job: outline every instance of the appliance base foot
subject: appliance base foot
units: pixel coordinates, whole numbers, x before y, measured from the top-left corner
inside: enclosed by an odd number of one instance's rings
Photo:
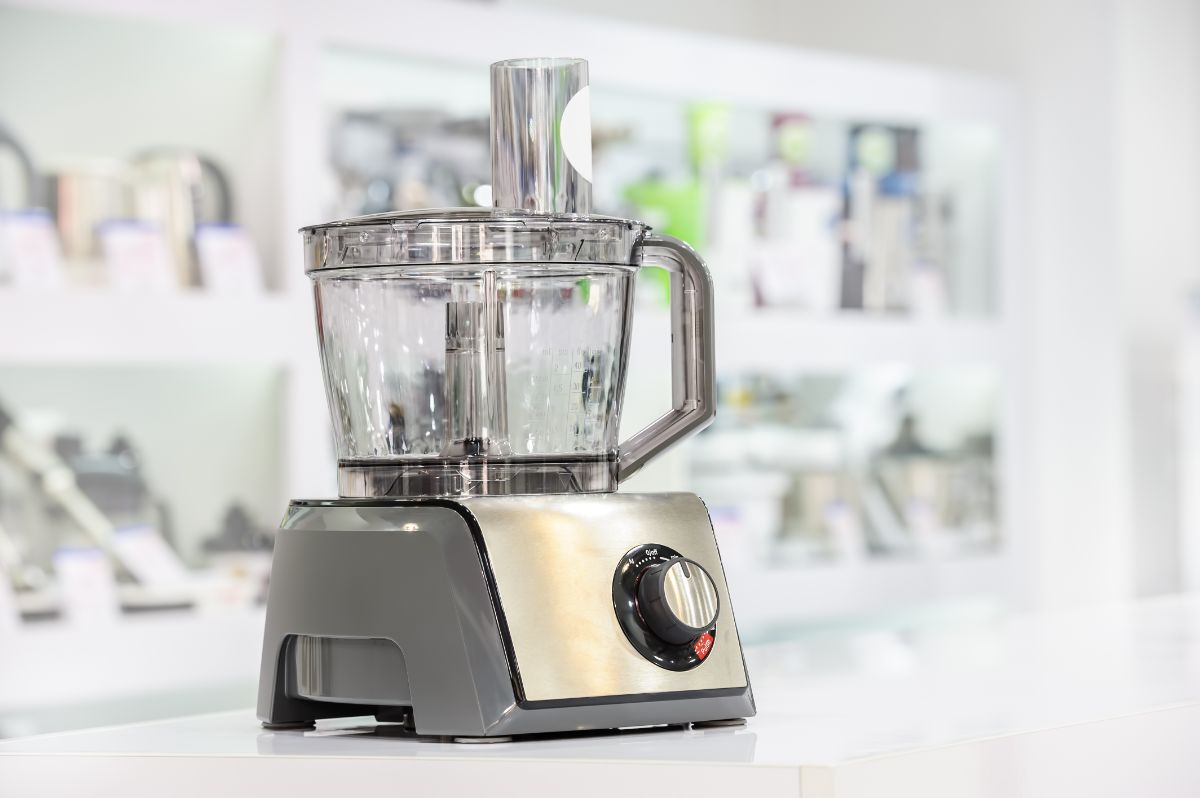
[[[728,718],[715,720],[694,722],[690,725],[695,729],[712,728],[737,727],[745,726],[747,722],[745,718]]]
[[[261,723],[262,728],[272,731],[288,731],[311,730],[315,729],[315,721],[298,721],[274,723],[266,722]]]
[[[452,742],[462,744],[481,744],[508,743],[513,741],[512,736],[456,736],[450,738]]]

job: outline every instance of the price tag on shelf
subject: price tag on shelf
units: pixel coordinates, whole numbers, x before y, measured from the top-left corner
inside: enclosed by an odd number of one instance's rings
[[[0,638],[7,632],[16,629],[20,623],[20,616],[14,593],[6,576],[0,574]]]
[[[103,223],[98,230],[99,239],[111,285],[116,291],[170,291],[178,287],[177,274],[164,232],[156,223],[133,220],[114,220]]]
[[[54,554],[53,565],[65,616],[73,623],[86,623],[115,621],[119,615],[120,608],[115,579],[111,564],[106,554],[98,548],[82,546],[78,547],[62,547]]]
[[[216,293],[233,294],[252,294],[261,292],[263,288],[263,274],[256,247],[245,229],[236,224],[203,224],[196,229],[195,240],[201,283],[205,290]]]
[[[175,587],[187,584],[190,577],[185,565],[154,526],[147,524],[138,524],[116,528],[113,540],[113,547],[123,566],[128,569],[141,585],[151,587]]]
[[[60,288],[64,280],[63,260],[56,229],[48,212],[40,208],[22,211],[0,212],[0,284],[6,283],[18,288],[53,289]]]
[[[819,312],[829,312],[837,309],[840,301],[841,275],[841,260],[840,243],[835,223],[839,216],[841,199],[839,193],[830,188],[809,187],[790,191],[775,199],[772,208],[774,233],[769,240],[757,246],[753,268],[762,301],[768,305],[793,305]]]

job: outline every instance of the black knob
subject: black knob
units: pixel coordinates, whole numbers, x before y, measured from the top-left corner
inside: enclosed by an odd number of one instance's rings
[[[678,558],[651,566],[639,578],[637,592],[637,609],[642,618],[653,633],[666,642],[674,644],[687,644],[712,627],[719,613],[719,601],[713,580],[701,566],[690,560]]]

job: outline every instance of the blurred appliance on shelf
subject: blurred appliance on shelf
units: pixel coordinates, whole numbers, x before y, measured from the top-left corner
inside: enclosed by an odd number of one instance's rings
[[[760,410],[756,420],[743,413],[742,421],[711,430],[700,436],[692,448],[693,481],[711,509],[726,561],[740,569],[776,562],[858,561],[865,555],[859,502],[844,431],[834,426],[797,417],[776,408]]]
[[[40,206],[41,194],[40,179],[33,159],[30,153],[4,121],[0,119],[0,212],[31,209]]]
[[[209,604],[223,606],[246,606],[265,603],[271,568],[271,557],[275,541],[276,530],[259,523],[242,502],[232,502],[225,511],[220,529],[204,541],[202,548],[209,567],[204,580],[208,589],[203,594]]]
[[[144,475],[140,455],[128,437],[122,434],[116,435],[105,449],[92,453],[85,449],[81,438],[76,435],[59,435],[54,442],[56,452],[74,473],[77,484],[118,530],[129,527],[151,526],[159,530],[165,541],[172,543],[174,539],[174,530],[169,507],[153,493]]]
[[[794,558],[817,561],[835,559],[844,563],[861,560],[865,552],[860,519],[861,513],[848,466],[849,455],[845,432],[837,427],[823,423],[784,429],[774,436],[772,450],[763,453],[788,474],[788,487],[782,499],[782,525],[780,542],[783,550]]]
[[[229,181],[223,169],[209,157],[190,150],[166,147],[149,149],[130,159],[129,171],[134,212],[137,218],[158,223],[165,234],[174,264],[178,285],[195,286],[201,284],[195,249],[197,230],[204,224],[230,224],[233,220],[233,198]]]
[[[967,550],[995,548],[999,543],[999,523],[1000,517],[998,497],[999,488],[995,463],[995,432],[988,431],[969,436],[954,454],[955,467],[951,475],[951,489],[946,521],[949,528],[959,530],[959,542],[962,549]]]
[[[49,208],[55,219],[63,254],[67,260],[71,280],[86,285],[96,285],[104,282],[100,230],[106,222],[129,219],[132,211],[130,188],[125,164],[119,160],[93,157],[75,159],[55,167],[47,177],[46,185]]]
[[[753,447],[758,439],[739,430],[713,430],[697,438],[692,446],[691,461],[693,472],[691,483],[697,493],[704,496],[722,552],[723,560],[731,571],[746,572],[768,560],[779,543],[783,528],[783,500],[789,486],[788,474],[776,465],[757,458]]]
[[[756,304],[767,306],[797,306],[819,313],[835,311],[839,307],[841,262],[840,249],[842,200],[836,187],[824,184],[811,168],[812,124],[806,115],[777,113],[772,120],[773,159],[767,166],[758,172],[761,243],[756,247],[753,268]]]
[[[490,160],[487,118],[456,118],[444,112],[430,109],[387,109],[376,111],[356,111],[344,113],[334,124],[332,158],[340,189],[336,210],[339,214],[354,215],[420,208],[490,205]]]
[[[894,524],[904,527],[917,553],[939,555],[953,554],[984,547],[994,541],[995,523],[994,471],[992,465],[991,435],[974,436],[958,451],[938,451],[923,443],[916,418],[909,412],[902,419],[895,439],[876,455],[871,466],[871,477],[878,485]]]
[[[0,405],[0,456],[25,479],[19,486],[28,495],[15,514],[21,529],[10,533],[24,564],[54,575],[68,614],[87,609],[89,591],[97,590],[102,571],[116,596],[120,580],[121,605],[129,611],[189,606],[186,569],[162,533],[170,524],[164,506],[154,499],[140,473],[140,466],[128,441],[118,438],[107,451],[89,456],[75,438],[67,436],[49,444],[23,430],[10,412]],[[5,508],[7,512],[14,486],[6,485]],[[76,591],[66,582],[75,579],[74,586],[91,585]],[[31,501],[35,492],[40,502]]]
[[[999,540],[997,489],[993,447],[996,391],[995,373],[988,369],[966,368],[912,374],[908,368],[879,367],[843,374],[805,374],[792,378],[769,374],[748,374],[722,380],[719,391],[720,421],[696,440],[692,455],[693,479],[703,487],[718,530],[729,537],[726,556],[765,563],[836,561],[846,565],[868,557],[917,556],[943,557],[994,549]]]
[[[847,175],[844,196],[845,236],[843,246],[841,307],[874,311],[907,312],[916,308],[926,315],[944,312],[946,244],[942,221],[949,212],[949,198],[934,197],[922,183],[921,132],[915,128],[859,124],[849,130]]]
[[[224,171],[208,157],[185,149],[153,148],[129,160],[89,157],[72,159],[53,169],[46,179],[46,192],[71,283],[87,287],[108,286],[118,290],[169,290],[200,285],[215,291],[246,291],[261,288],[262,272],[254,245],[244,230],[232,222],[232,191]]]
[[[903,416],[895,439],[879,452],[871,466],[871,476],[877,483],[886,501],[886,510],[894,520],[895,525],[905,530],[917,551],[927,551],[933,548],[944,529],[943,524],[949,499],[950,478],[947,459],[924,444],[918,436],[916,420],[911,413]]]
[[[491,207],[489,122],[486,116],[457,116],[435,108],[393,108],[373,110],[345,110],[333,123],[331,161],[336,177],[338,195],[332,209],[334,215],[343,216],[439,207]],[[631,134],[627,126],[592,127],[593,147],[599,152],[628,140]]]
[[[276,529],[257,523],[252,517],[245,505],[239,502],[234,502],[226,509],[220,530],[203,542],[203,551],[210,556],[232,553],[257,552],[271,552],[274,546]]]

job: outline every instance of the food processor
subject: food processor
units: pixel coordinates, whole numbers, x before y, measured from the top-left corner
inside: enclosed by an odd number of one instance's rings
[[[337,452],[340,499],[292,501],[275,542],[257,714],[266,728],[305,728],[318,719],[366,715],[462,742],[506,740],[516,735],[693,723],[739,723],[755,709],[712,524],[702,500],[688,493],[619,493],[616,488],[657,454],[713,420],[712,282],[700,258],[685,244],[634,221],[591,214],[590,101],[585,60],[533,58],[499,62],[491,66],[492,207],[378,214],[303,228],[306,273],[313,279],[318,335]],[[631,333],[635,273],[645,264],[671,274],[672,405],[659,419],[624,442],[617,437]]]

